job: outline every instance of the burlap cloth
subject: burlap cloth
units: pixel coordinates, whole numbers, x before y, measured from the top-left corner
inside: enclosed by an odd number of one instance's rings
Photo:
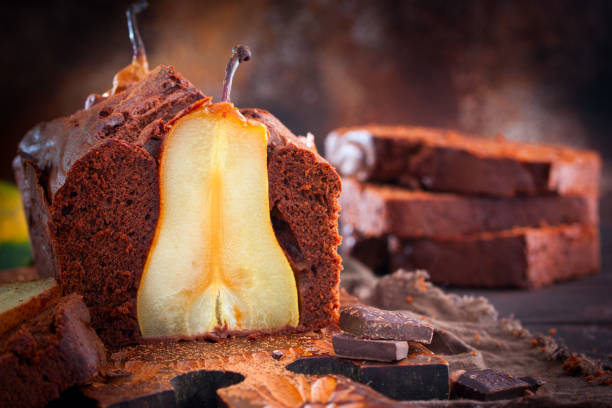
[[[451,377],[456,376],[463,370],[493,368],[515,376],[538,376],[546,382],[535,394],[511,401],[488,403],[460,400],[448,401],[418,402],[419,406],[559,406],[612,407],[612,377],[608,368],[582,355],[572,353],[564,347],[559,346],[550,336],[529,333],[515,318],[499,318],[496,310],[485,297],[458,296],[446,293],[428,281],[428,274],[423,271],[409,272],[401,271],[379,278],[360,264],[349,259],[345,261],[341,284],[344,289],[365,303],[384,309],[405,310],[415,313],[435,327],[434,339],[430,348],[449,362]]]

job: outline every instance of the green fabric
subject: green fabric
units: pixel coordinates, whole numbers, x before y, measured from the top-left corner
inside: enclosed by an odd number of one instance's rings
[[[29,243],[30,242],[27,241],[23,242],[8,242],[0,243],[0,269],[4,269],[15,268],[29,265],[32,261],[32,256]]]

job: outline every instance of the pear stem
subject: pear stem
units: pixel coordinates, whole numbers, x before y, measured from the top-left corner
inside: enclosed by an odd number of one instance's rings
[[[223,90],[222,101],[226,102],[230,102],[230,96],[233,78],[236,71],[238,67],[241,62],[247,61],[251,58],[251,54],[250,50],[248,46],[240,45],[235,45],[232,50],[232,55],[226,67],[225,74],[225,78],[223,84]]]
[[[133,55],[132,59],[133,63],[143,62],[146,61],[146,53],[144,43],[139,31],[136,19],[136,15],[148,7],[148,3],[146,0],[143,0],[132,3],[127,9],[126,13],[129,35],[133,50]]]

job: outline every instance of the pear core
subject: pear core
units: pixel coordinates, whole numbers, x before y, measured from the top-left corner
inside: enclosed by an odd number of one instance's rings
[[[229,103],[222,102],[203,106],[189,113],[174,123],[163,144],[159,170],[160,178],[160,213],[154,238],[142,276],[137,298],[137,316],[142,337],[193,336],[221,330],[241,331],[295,327],[299,321],[298,295],[294,274],[275,236],[271,223],[269,209],[267,163],[267,129],[262,124],[247,120]]]

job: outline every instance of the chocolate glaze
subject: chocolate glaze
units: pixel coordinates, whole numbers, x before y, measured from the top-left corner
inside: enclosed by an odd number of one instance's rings
[[[42,184],[45,184],[46,177],[38,168],[32,160],[17,156],[13,162],[13,167],[17,183],[20,190],[27,222],[29,229],[29,239],[34,259],[38,272],[41,277],[57,277],[57,264],[54,251],[51,242],[49,226],[48,222],[51,218],[50,206],[45,189]]]

